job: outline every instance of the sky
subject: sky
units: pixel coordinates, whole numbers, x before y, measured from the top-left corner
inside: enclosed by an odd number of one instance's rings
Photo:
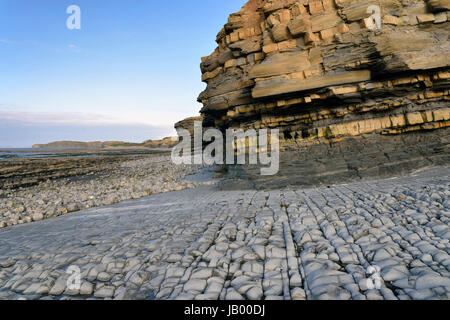
[[[0,0],[0,147],[29,147],[33,144],[62,140],[91,141],[115,140],[136,142],[176,135],[172,124],[187,117],[198,115],[202,105],[195,100],[206,85],[201,82],[200,59],[212,53],[216,46],[215,38],[231,13],[239,11],[247,0],[173,0],[169,1],[153,0]],[[73,4],[80,8],[80,29],[68,29],[67,21],[74,23],[66,9]]]

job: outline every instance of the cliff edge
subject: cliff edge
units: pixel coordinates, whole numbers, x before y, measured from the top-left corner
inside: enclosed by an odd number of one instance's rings
[[[228,22],[216,37],[218,48],[210,55],[201,59],[202,79],[208,86],[198,99],[203,105],[204,127],[253,129],[278,128],[283,148],[281,174],[271,181],[281,184],[300,183],[311,184],[341,182],[349,179],[397,174],[411,171],[424,166],[449,164],[448,131],[450,120],[449,96],[450,82],[450,23],[450,0],[321,0],[251,0],[238,12],[230,15]],[[245,174],[253,177],[251,168],[235,167],[238,176]],[[255,176],[261,185],[265,182]]]

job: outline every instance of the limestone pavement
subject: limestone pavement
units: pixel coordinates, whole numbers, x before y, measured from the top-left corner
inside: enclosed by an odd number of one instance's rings
[[[289,188],[266,191],[243,190],[239,191],[220,191],[214,185],[156,195],[111,206],[91,209],[29,224],[0,229],[0,299],[256,299],[370,299],[449,299],[450,295],[450,178],[450,168],[435,168],[416,173],[412,176],[309,189]],[[80,267],[81,286],[75,289],[68,287],[69,266]],[[370,287],[370,266],[377,266],[382,280],[378,288]]]

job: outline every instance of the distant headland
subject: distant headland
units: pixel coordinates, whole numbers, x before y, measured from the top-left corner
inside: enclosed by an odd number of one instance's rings
[[[31,147],[34,149],[99,149],[112,148],[135,147],[158,148],[170,148],[174,146],[178,141],[178,137],[167,137],[160,140],[148,140],[141,143],[137,143],[118,141],[97,141],[91,142],[69,141],[58,141],[52,142],[45,144],[35,144]]]

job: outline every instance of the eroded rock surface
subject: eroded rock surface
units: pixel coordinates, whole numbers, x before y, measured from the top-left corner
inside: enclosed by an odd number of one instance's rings
[[[202,166],[174,165],[166,151],[143,151],[139,154],[104,155],[97,155],[92,157],[86,154],[80,156],[28,159],[19,159],[0,162],[0,229],[6,227],[54,217],[88,208],[114,204],[125,200],[142,198],[151,194],[191,188],[198,184],[190,181],[184,181],[185,177],[198,172]]]
[[[450,299],[450,238],[449,169],[441,168],[421,172],[409,177],[310,189],[295,188],[269,191],[219,191],[212,186],[157,195],[108,207],[92,209],[30,224],[0,229],[0,299],[288,299]],[[80,268],[81,286],[71,290],[68,270],[71,266]],[[378,288],[366,280],[373,275],[371,265],[382,279]]]
[[[355,140],[370,136],[376,137],[398,135],[402,136],[414,132],[438,131],[437,135],[448,135],[442,128],[448,127],[450,118],[449,99],[450,77],[449,62],[450,46],[449,1],[349,0],[250,0],[239,12],[231,15],[228,22],[217,36],[218,47],[210,56],[202,58],[201,68],[207,88],[198,98],[203,104],[204,126],[214,126],[222,129],[233,128],[275,128],[280,130],[282,144],[296,150],[319,144],[333,144],[337,148],[347,148],[341,142],[350,137]],[[381,20],[381,30],[373,30],[374,21],[371,17],[373,10],[367,10],[374,5],[379,7]],[[442,142],[440,154],[449,156],[448,144]],[[389,139],[378,138],[381,144],[389,144]],[[408,155],[409,146],[404,146],[402,152]],[[424,164],[416,163],[413,167],[419,167]],[[324,171],[333,171],[332,167]]]

